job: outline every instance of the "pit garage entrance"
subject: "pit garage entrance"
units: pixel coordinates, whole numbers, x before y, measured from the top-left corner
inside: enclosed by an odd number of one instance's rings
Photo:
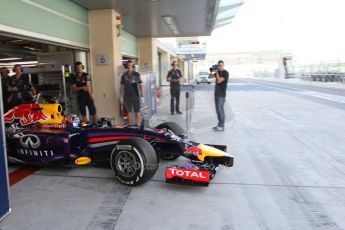
[[[44,42],[34,41],[22,38],[5,36],[0,36],[0,68],[7,68],[10,77],[14,74],[13,70],[13,66],[18,64],[22,66],[23,74],[28,75],[30,81],[40,95],[40,102],[47,103],[54,101],[58,101],[65,106],[65,111],[77,113],[74,96],[72,93],[70,85],[71,73],[74,71],[73,66],[74,61],[81,61],[87,70],[89,60],[87,51],[51,44]]]

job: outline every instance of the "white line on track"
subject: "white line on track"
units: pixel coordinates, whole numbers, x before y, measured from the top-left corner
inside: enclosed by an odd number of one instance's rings
[[[293,90],[294,93],[305,95],[313,97],[331,101],[345,104],[345,96],[334,95],[332,94],[322,93],[314,91],[305,90],[291,87],[281,86],[276,86],[269,84],[262,84],[258,83],[250,82],[250,84],[259,85],[266,87],[280,90],[284,91],[288,91]]]

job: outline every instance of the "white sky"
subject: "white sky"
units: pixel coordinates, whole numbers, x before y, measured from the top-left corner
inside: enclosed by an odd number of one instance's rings
[[[211,37],[203,37],[202,40],[206,40],[208,45],[207,52],[215,53],[270,50],[291,50],[296,56],[298,62],[307,63],[321,61],[330,61],[345,60],[345,0],[245,0],[245,2],[238,12],[232,24],[214,30]]]

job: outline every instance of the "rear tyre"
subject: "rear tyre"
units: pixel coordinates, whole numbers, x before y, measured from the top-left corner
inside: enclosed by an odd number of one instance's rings
[[[156,129],[161,129],[167,132],[170,132],[178,136],[181,136],[185,134],[185,132],[183,128],[179,125],[173,122],[164,122],[156,127]],[[178,158],[179,156],[178,154],[170,153],[163,153],[159,156],[164,160],[174,160]]]
[[[111,155],[110,160],[111,167],[116,177],[121,183],[132,186],[143,184],[152,178],[156,172],[158,168],[158,159],[156,154],[152,146],[146,141],[140,138],[128,138],[130,139],[121,140],[114,148]]]
[[[176,135],[179,136],[181,136],[185,134],[185,131],[181,126],[174,122],[165,122],[163,123],[162,123],[157,126],[156,125],[156,129],[161,129],[165,131],[171,132]]]

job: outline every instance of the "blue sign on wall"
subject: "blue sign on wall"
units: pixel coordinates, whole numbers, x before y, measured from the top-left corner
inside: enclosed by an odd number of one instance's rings
[[[5,145],[3,119],[3,115],[2,117],[1,115],[0,124],[0,220],[9,213],[10,210],[9,205],[9,189],[8,180],[7,163]],[[2,115],[3,113],[3,107],[1,104],[0,109],[0,114]],[[0,104],[2,101],[2,94],[0,89]]]

